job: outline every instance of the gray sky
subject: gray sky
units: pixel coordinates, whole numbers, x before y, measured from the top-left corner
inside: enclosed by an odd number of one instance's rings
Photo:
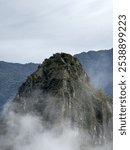
[[[56,52],[66,52],[72,54],[79,53],[83,51],[104,49],[108,49],[112,47],[112,0],[0,0],[0,60],[15,62],[25,63],[30,62],[41,62],[47,57],[51,55]]]

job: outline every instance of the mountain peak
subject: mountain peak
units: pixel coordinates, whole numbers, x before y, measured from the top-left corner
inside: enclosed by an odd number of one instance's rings
[[[104,125],[111,126],[112,118],[112,111],[110,102],[110,98],[106,97],[103,93],[99,92],[92,87],[90,83],[89,79],[78,60],[78,59],[68,54],[62,53],[58,53],[45,60],[38,68],[35,72],[28,77],[25,83],[20,87],[18,92],[15,98],[12,103],[11,109],[18,113],[35,113],[41,116],[45,122],[48,122],[53,125],[64,121],[68,120],[75,126],[81,129],[89,131],[91,135],[98,135],[102,134],[102,137],[106,136],[104,131],[105,129]]]
[[[64,82],[70,83],[73,81],[74,83],[79,80],[77,79],[83,80],[87,80],[82,82],[87,82],[89,85],[89,79],[87,75],[83,69],[81,64],[79,63],[78,59],[68,54],[62,53],[57,53],[48,59],[44,59],[46,60],[38,67],[37,71],[30,75],[25,83],[20,87],[19,92],[22,96],[27,94],[28,96],[28,91],[37,90],[35,89],[40,89],[45,93],[49,92],[57,94],[60,89],[62,89],[65,83]],[[23,92],[23,95],[22,94]]]

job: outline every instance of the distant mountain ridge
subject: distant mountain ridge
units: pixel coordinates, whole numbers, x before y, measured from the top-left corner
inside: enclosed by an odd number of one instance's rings
[[[7,101],[8,100],[14,97],[20,85],[24,82],[28,75],[29,75],[37,69],[38,65],[38,64],[29,63],[27,64],[12,63],[1,61],[0,62],[0,106],[3,106]]]
[[[73,55],[77,58],[78,58],[83,67],[88,74],[92,83],[96,88],[101,89],[105,92],[105,94],[112,96],[113,94],[113,49],[108,50],[92,51],[87,52],[83,52],[79,54]]]
[[[112,69],[113,57],[113,49],[108,50],[94,51],[85,52],[78,54],[74,55],[75,57],[79,59],[80,63],[82,64],[84,69],[87,73],[90,78],[90,79],[95,86],[104,90],[106,94],[112,96],[112,87],[113,83],[112,79],[113,67]],[[27,76],[28,76],[36,70],[39,64],[30,63],[26,64],[12,63],[1,61],[0,62],[0,109],[8,100],[13,98],[16,94],[21,84],[26,80]]]

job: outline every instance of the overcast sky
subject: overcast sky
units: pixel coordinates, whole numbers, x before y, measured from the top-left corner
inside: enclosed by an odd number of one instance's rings
[[[107,49],[112,48],[112,0],[0,0],[0,60],[12,62],[18,62],[22,63],[33,62],[41,62],[47,57],[51,55],[56,52],[66,52],[71,54],[75,54],[84,51],[92,50]]]

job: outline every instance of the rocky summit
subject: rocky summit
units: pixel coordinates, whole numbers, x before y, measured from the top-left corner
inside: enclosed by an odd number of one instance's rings
[[[92,87],[88,76],[83,69],[77,58],[75,58],[68,54],[62,53],[56,53],[51,57],[43,62],[34,73],[30,75],[27,79],[25,83],[23,83],[18,92],[10,107],[14,111],[17,113],[34,113],[41,116],[42,120],[52,125],[67,121],[69,121],[72,126],[75,126],[82,130],[87,132],[94,137],[102,137],[102,139],[109,137],[110,139],[112,136],[112,106],[111,102],[112,102],[111,98],[104,95],[101,91],[97,90]]]

